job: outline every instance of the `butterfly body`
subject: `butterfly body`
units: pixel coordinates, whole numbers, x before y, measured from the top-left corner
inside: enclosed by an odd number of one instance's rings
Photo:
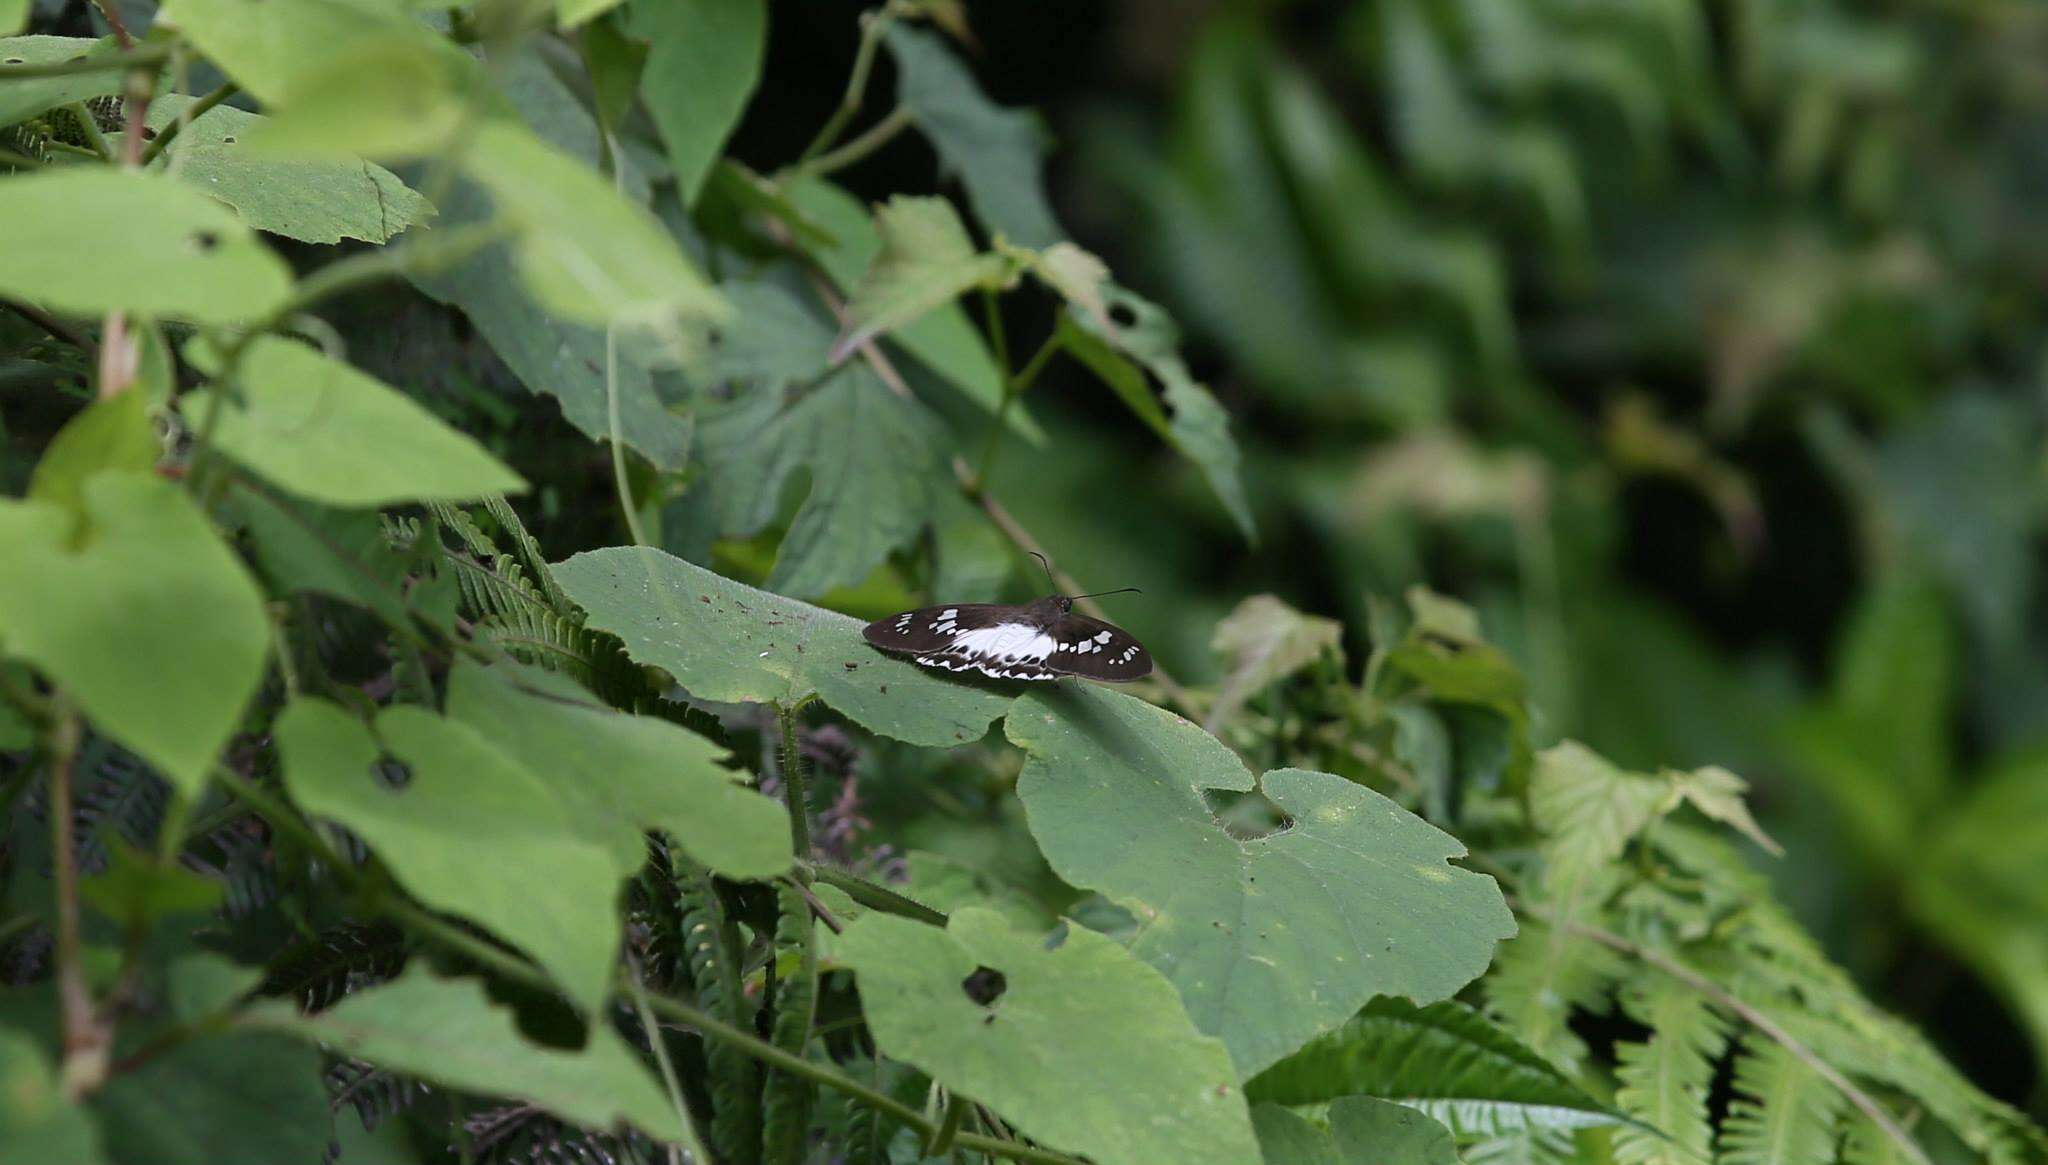
[[[1072,612],[1073,599],[1055,594],[1027,604],[949,604],[918,609],[872,622],[863,631],[868,642],[881,650],[909,656],[919,665],[955,671],[976,672],[999,679],[1050,680],[1069,675],[1111,682],[1128,682],[1151,674],[1150,654],[1128,633],[1109,624]]]

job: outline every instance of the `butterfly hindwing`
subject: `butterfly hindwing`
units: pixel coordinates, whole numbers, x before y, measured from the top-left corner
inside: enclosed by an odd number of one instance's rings
[[[916,655],[943,650],[952,646],[961,633],[996,626],[1020,609],[1014,605],[961,603],[917,609],[868,623],[863,635],[870,644],[887,651]]]

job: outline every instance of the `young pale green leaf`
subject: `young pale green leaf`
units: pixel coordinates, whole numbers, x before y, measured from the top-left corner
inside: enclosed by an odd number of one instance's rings
[[[250,1009],[243,1022],[251,1026],[288,1033],[403,1074],[420,1077],[461,1091],[519,1099],[579,1125],[610,1130],[626,1122],[660,1140],[689,1142],[690,1134],[647,1069],[604,1020],[592,1022],[585,1047],[575,1052],[539,1046],[523,1036],[511,1010],[494,1004],[476,982],[442,978],[415,968],[389,984],[355,993],[335,1006],[315,1015],[301,1015],[286,1001],[272,1001]]]
[[[1327,1129],[1275,1104],[1264,1103],[1253,1106],[1252,1115],[1265,1165],[1351,1165],[1362,1161],[1380,1165],[1456,1165],[1460,1160],[1451,1132],[1422,1111],[1366,1096],[1346,1096],[1329,1105]]]
[[[291,271],[230,209],[189,187],[162,176],[99,166],[66,166],[0,182],[0,250],[8,259],[0,268],[0,293],[65,312],[95,314],[119,310],[202,323],[225,324],[261,317],[282,306],[291,289]],[[87,237],[105,254],[121,256],[121,263],[80,262],[75,243]]]
[[[1734,828],[1774,856],[1783,856],[1783,848],[1764,831],[1751,814],[1744,797],[1750,786],[1740,777],[1720,766],[1706,766],[1692,771],[1667,770],[1661,775],[1672,784],[1672,795],[1693,806],[1708,818]]]
[[[1374,1096],[1417,1108],[1462,1137],[1490,1137],[1528,1126],[1571,1128],[1616,1123],[1622,1118],[1565,1077],[1561,1072],[1470,1007],[1450,1000],[1419,1008],[1399,998],[1375,999],[1341,1029],[1322,1035],[1246,1084],[1249,1099],[1293,1106],[1323,1103],[1348,1095]]]
[[[1164,434],[1172,445],[1199,468],[1215,493],[1248,540],[1255,537],[1255,528],[1239,475],[1240,454],[1229,432],[1228,417],[1207,387],[1194,379],[1178,353],[1179,328],[1164,310],[1112,282],[1100,281],[1091,295],[1084,290],[1089,268],[1069,262],[1057,270],[1049,283],[1078,309],[1071,316],[1080,329],[1104,343],[1111,351],[1069,342],[1069,349],[1092,368],[1144,418],[1156,426],[1157,405],[1138,405],[1140,377],[1117,366],[1125,356],[1143,366],[1162,386],[1166,408],[1171,415]],[[1129,324],[1116,322],[1119,315],[1129,319]]]
[[[1217,627],[1210,646],[1227,660],[1226,675],[1208,714],[1205,727],[1212,732],[1232,718],[1250,696],[1306,668],[1328,652],[1341,652],[1342,625],[1331,619],[1301,613],[1271,594],[1247,597]]]
[[[897,22],[885,34],[885,42],[898,67],[898,102],[909,110],[947,168],[959,174],[979,219],[990,230],[1016,245],[1037,249],[1051,246],[1064,237],[1045,198],[1042,157],[1046,133],[1034,113],[1002,108],[988,100],[967,70],[938,35]]]
[[[1482,638],[1477,613],[1467,606],[1416,585],[1403,596],[1412,621],[1403,636],[1384,645],[1382,672],[1398,694],[1412,693],[1432,703],[1475,708],[1500,718],[1507,752],[1503,773],[1509,789],[1520,789],[1526,781],[1534,759],[1529,739],[1525,682],[1512,657]]]
[[[1229,1055],[1218,1041],[1195,1030],[1168,981],[1105,937],[1071,925],[1049,938],[1013,929],[996,912],[971,906],[954,914],[945,930],[879,913],[863,916],[838,937],[836,956],[855,971],[870,1031],[882,1052],[915,1065],[949,1088],[988,1103],[1033,1140],[1110,1165],[1246,1165],[1259,1159],[1242,1095],[1235,1086]],[[981,975],[982,997],[973,983],[982,967],[1001,976]]]
[[[765,53],[767,21],[765,0],[635,0],[628,11],[633,34],[650,41],[639,89],[666,149],[683,203],[694,203],[706,177],[740,119],[758,83]]]
[[[556,0],[557,26],[565,31],[577,28],[618,6],[624,0]]]
[[[618,874],[608,850],[576,829],[567,807],[554,791],[469,727],[411,706],[388,707],[377,717],[377,738],[338,706],[304,698],[288,706],[275,725],[289,794],[306,813],[335,820],[364,839],[404,888],[430,906],[469,917],[529,952],[578,1004],[596,1011],[606,997],[618,931],[616,905]],[[404,787],[394,790],[374,771],[384,751],[409,768]]]
[[[1003,375],[968,316],[957,304],[947,304],[896,330],[890,338],[984,412],[993,415],[1001,409]],[[807,243],[808,252],[843,293],[855,289],[882,246],[867,208],[849,193],[822,179],[808,178],[789,182],[784,192],[795,207],[822,228],[834,242],[829,247]],[[1007,421],[1012,430],[1036,444],[1044,435],[1022,408],[1013,404]]]
[[[120,45],[111,37],[99,39],[36,35],[0,37],[0,126],[13,125],[61,105],[121,92],[122,70],[110,69],[53,77],[20,79],[7,76],[11,65],[46,65],[120,54]]]
[[[750,537],[779,516],[786,487],[801,473],[810,486],[784,537],[766,585],[780,593],[807,597],[859,582],[932,520],[937,482],[946,481],[943,426],[920,404],[892,393],[869,368],[847,366],[784,408],[779,384],[759,386],[731,408],[706,413],[699,427],[712,469],[704,483],[725,533]]]
[[[245,144],[261,155],[314,157],[345,161],[356,157],[398,161],[430,157],[451,149],[481,117],[505,114],[505,104],[477,62],[445,39],[423,35],[420,27],[371,29],[324,52],[304,67],[277,78],[284,91],[265,103],[273,115],[256,124]]]
[[[346,0],[292,0],[288,3],[273,3],[268,0],[164,0],[158,18],[198,46],[202,53],[266,106],[288,107],[308,76],[343,55],[374,45],[384,49],[392,42],[407,40],[423,45],[439,38],[395,4],[363,3]]]
[[[240,400],[213,388],[195,391],[180,403],[189,423],[203,432],[209,409],[223,409],[213,438],[221,451],[281,488],[324,505],[371,507],[407,501],[471,499],[526,489],[525,481],[467,436],[451,428],[408,397],[373,378],[306,345],[274,336],[253,340],[235,373]]]
[[[949,201],[942,198],[898,195],[876,211],[874,222],[880,247],[852,291],[847,304],[845,326],[831,353],[833,361],[842,361],[862,344],[913,322],[937,308],[948,305],[970,289],[998,287],[1010,277],[1011,260],[999,254],[979,252]]]
[[[1062,685],[1019,697],[1006,722],[1007,733],[1029,756],[1018,785],[1032,830],[1054,871],[1075,887],[1098,890],[1137,916],[1141,927],[1131,949],[1174,981],[1198,1027],[1225,1040],[1241,1076],[1250,1077],[1346,1019],[1374,995],[1403,995],[1423,1004],[1447,997],[1487,968],[1495,943],[1515,933],[1515,923],[1492,879],[1447,864],[1465,852],[1460,842],[1371,791],[1332,774],[1289,769],[1270,772],[1258,781],[1226,747],[1192,723],[1124,694],[1099,688]],[[1258,787],[1292,823],[1273,835],[1241,841],[1225,831],[1204,802],[1205,790],[1248,790]]]
[[[318,1161],[326,1150],[332,1124],[322,1079],[323,1059],[315,1048],[264,1032],[228,1032],[175,1044],[129,1071],[115,1074],[88,1104],[98,1118],[108,1160],[125,1165],[220,1165],[224,1162]]]
[[[645,830],[662,829],[696,860],[732,878],[765,878],[788,871],[790,861],[789,819],[783,805],[750,789],[719,764],[727,750],[679,726],[653,717],[623,714],[606,707],[565,677],[531,668],[490,668],[462,663],[450,676],[447,704],[449,718],[469,725],[549,786],[567,809],[569,820],[592,841],[607,848],[619,879],[631,876],[646,860]]]
[[[543,306],[565,318],[595,326],[616,323],[667,335],[674,333],[682,321],[715,322],[727,316],[724,302],[685,258],[672,237],[646,209],[623,198],[603,178],[524,129],[505,121],[482,124],[461,156],[466,173],[489,190],[497,209],[519,229],[512,246],[529,293]]]
[[[1576,741],[1566,741],[1539,754],[1531,784],[1531,801],[1536,824],[1549,836],[1545,845],[1545,885],[1570,908],[1572,896],[1585,881],[1607,868],[1645,827],[1674,807],[1670,782],[1625,771]]]
[[[256,229],[308,242],[330,244],[349,237],[380,244],[432,213],[427,200],[387,170],[358,158],[341,160],[287,158],[249,150],[248,141],[268,119],[223,104],[205,112],[184,128],[155,164],[233,208],[245,223]],[[153,100],[148,110],[148,124],[160,134],[184,115],[196,99],[172,93]]]
[[[553,567],[557,582],[588,614],[590,627],[617,635],[634,661],[664,669],[693,696],[711,701],[795,704],[813,695],[873,732],[915,744],[942,748],[978,740],[1012,700],[1009,694],[937,677],[932,671],[876,651],[862,639],[860,623],[852,618],[740,584],[650,547],[617,547],[583,553]]]
[[[87,1111],[66,1101],[59,1086],[55,1066],[46,1061],[34,1039],[12,1028],[0,1027],[0,1165],[49,1165],[55,1161],[73,1165],[100,1165],[105,1159],[100,1148],[100,1139]]]
[[[87,521],[82,544],[70,545],[71,515],[45,502],[0,502],[0,558],[10,565],[0,573],[0,650],[31,662],[67,691],[99,729],[153,763],[186,797],[197,794],[261,679],[270,634],[259,590],[189,496],[174,484],[151,476],[107,470],[88,479],[82,488]]]
[[[31,477],[27,497],[55,503],[75,512],[83,513],[83,484],[93,475],[107,469],[141,474],[152,470],[162,450],[148,415],[148,401],[143,391],[127,391],[109,399],[95,399],[63,426],[44,452]]]

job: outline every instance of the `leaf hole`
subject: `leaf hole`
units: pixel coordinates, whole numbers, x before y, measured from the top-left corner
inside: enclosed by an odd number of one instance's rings
[[[16,65],[25,63],[24,59],[19,57],[10,57],[5,59],[5,63],[9,65]]]
[[[192,243],[202,252],[211,252],[219,246],[220,239],[217,233],[210,231],[198,231],[192,237]]]
[[[409,765],[391,754],[381,754],[372,766],[372,776],[379,786],[390,791],[400,791],[409,786],[413,779],[413,773]]]
[[[1137,311],[1126,303],[1118,302],[1109,306],[1108,315],[1112,323],[1121,329],[1127,329],[1136,325],[1138,321]]]
[[[238,139],[233,135],[225,135],[222,140],[224,144],[236,144]]]
[[[141,137],[145,140],[153,141],[158,136],[158,132],[154,129],[149,127],[143,127],[141,131]]]
[[[1007,989],[1006,977],[999,971],[985,966],[978,966],[973,972],[962,980],[961,985],[963,992],[980,1007],[987,1007],[994,1003]]]

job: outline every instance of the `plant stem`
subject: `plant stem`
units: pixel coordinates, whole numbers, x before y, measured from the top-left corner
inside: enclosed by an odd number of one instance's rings
[[[111,163],[116,160],[114,149],[101,130],[93,113],[82,101],[72,101],[65,108],[79,124],[89,147],[101,160]]]
[[[861,107],[880,39],[894,18],[893,10],[886,7],[864,14],[860,18],[861,36],[848,82],[840,102],[816,135],[798,158],[799,166],[822,153],[834,143]]]
[[[857,903],[865,907],[942,927],[948,923],[947,915],[879,884],[829,866],[805,863],[805,871],[817,881],[840,889]]]
[[[0,65],[0,81],[51,78],[114,70],[137,68],[161,63],[169,58],[173,47],[169,44],[143,45],[123,53],[72,61]]]
[[[1757,1029],[1826,1081],[1893,1140],[1907,1157],[1919,1165],[1931,1165],[1930,1159],[1915,1141],[1880,1104],[1766,1014],[1675,959],[1600,928],[1566,919],[1562,920],[1548,910],[1517,901],[1516,908],[1559,929],[1579,936],[1641,961],[1708,998]]]
[[[961,1096],[949,1092],[941,1123],[931,1135],[924,1150],[924,1155],[929,1158],[943,1158],[950,1154],[959,1134],[961,1124],[970,1104]]]
[[[628,960],[626,977],[639,1020],[646,1035],[665,1087],[683,1133],[681,1147],[689,1152],[692,1162],[709,1162],[710,1157],[695,1130],[679,1081],[637,966]]]
[[[907,107],[899,106],[874,125],[837,149],[792,166],[788,172],[791,177],[813,177],[826,175],[853,165],[880,149],[914,122],[913,115]]]
[[[796,868],[799,881],[808,881],[808,866],[812,853],[812,844],[808,819],[808,799],[797,736],[795,711],[778,703],[776,710],[781,742],[779,769],[791,824],[792,848],[800,864]]]
[[[61,1013],[63,1060],[61,1072],[64,1094],[74,1101],[92,1091],[105,1077],[112,1045],[101,1024],[80,957],[80,929],[76,861],[73,843],[74,816],[71,783],[81,736],[80,720],[69,700],[60,697],[54,719],[48,729],[47,743],[50,756],[47,811],[51,833],[52,870],[57,912],[54,958]]]
[[[1056,333],[1047,337],[1021,371],[1011,376],[1007,371],[1007,359],[1003,365],[1005,369],[1003,391],[976,472],[976,477],[985,487],[1012,407],[1032,385],[1041,371],[1060,348]]]
[[[239,90],[239,85],[229,80],[203,96],[185,109],[152,141],[148,143],[141,156],[139,164],[145,168],[165,152],[168,147],[191,122],[195,121]]]

